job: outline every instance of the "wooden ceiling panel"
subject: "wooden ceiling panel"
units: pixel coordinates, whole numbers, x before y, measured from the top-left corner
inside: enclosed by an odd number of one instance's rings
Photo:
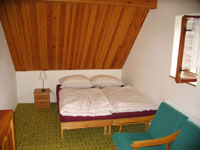
[[[65,1],[51,0],[50,1],[12,0],[6,1],[0,0],[0,16],[7,40],[10,51],[16,71],[41,70],[92,69],[121,69],[130,51],[140,29],[150,8],[149,3],[153,9],[156,5],[155,0],[139,0],[131,0],[131,5],[138,4],[135,6],[119,5],[121,1],[116,1],[118,5],[101,4],[95,3],[102,0],[93,1],[89,0],[89,4],[82,0],[73,2],[69,0]],[[143,2],[144,7],[141,6]],[[113,0],[109,2],[114,2]]]

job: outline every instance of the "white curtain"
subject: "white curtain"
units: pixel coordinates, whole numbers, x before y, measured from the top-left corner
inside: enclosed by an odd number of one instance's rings
[[[183,61],[182,65],[183,69],[190,69],[195,70],[199,67],[200,63],[200,18],[188,18],[186,29],[192,31],[186,31],[185,40],[184,52],[183,57]]]

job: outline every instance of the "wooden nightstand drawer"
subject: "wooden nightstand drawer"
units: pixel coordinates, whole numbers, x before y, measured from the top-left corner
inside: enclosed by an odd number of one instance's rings
[[[35,107],[36,108],[49,108],[50,106],[50,89],[48,88],[46,89],[44,90],[46,91],[42,91],[42,89],[35,89],[34,93]]]
[[[35,100],[35,107],[38,108],[46,108],[50,107],[50,103],[49,100]]]
[[[35,94],[34,98],[35,96],[35,100],[45,100],[50,98],[49,94],[40,94],[42,95],[36,94],[38,95]]]

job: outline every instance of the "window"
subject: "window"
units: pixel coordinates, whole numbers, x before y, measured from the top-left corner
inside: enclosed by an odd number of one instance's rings
[[[200,59],[200,16],[183,16],[181,20],[181,25],[179,28],[179,45],[177,45],[178,50],[177,51],[176,62],[174,61],[172,61],[172,63],[176,63],[176,67],[172,67],[172,68],[176,68],[175,71],[177,73],[174,73],[175,81],[178,83],[188,83],[192,82],[193,83],[197,82],[198,73],[199,69]],[[176,29],[175,27],[175,31],[176,33]]]

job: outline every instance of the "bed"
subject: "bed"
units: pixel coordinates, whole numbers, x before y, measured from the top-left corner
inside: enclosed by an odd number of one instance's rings
[[[135,111],[129,110],[128,112],[124,112],[116,111],[112,112],[112,114],[101,116],[66,116],[61,114],[60,107],[60,96],[59,96],[61,89],[61,85],[57,85],[56,91],[57,99],[57,103],[58,111],[60,119],[61,129],[61,137],[63,140],[64,136],[64,130],[75,129],[93,127],[104,127],[104,135],[108,134],[107,133],[111,134],[111,126],[115,126],[118,125],[119,127],[119,122],[124,120],[128,120],[133,123],[136,122],[142,122],[146,123],[148,129],[149,123],[153,118],[154,114],[156,113],[156,109],[155,107],[141,111]],[[112,95],[111,89],[106,89],[107,93],[104,91],[105,94],[108,94]],[[119,96],[114,93],[115,94],[115,97]],[[109,95],[106,96],[109,97]]]

